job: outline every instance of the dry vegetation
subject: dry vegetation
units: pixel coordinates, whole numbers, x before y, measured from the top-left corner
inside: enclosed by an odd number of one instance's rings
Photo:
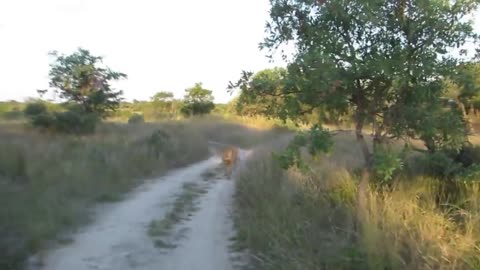
[[[310,160],[312,172],[305,174],[293,169],[284,172],[272,158],[271,152],[282,148],[286,144],[280,140],[258,151],[240,174],[237,189],[237,211],[236,224],[239,230],[238,239],[241,245],[251,251],[254,264],[260,269],[290,270],[323,269],[480,269],[480,184],[460,184],[456,187],[461,198],[457,204],[447,204],[438,195],[441,181],[423,176],[400,176],[390,188],[381,191],[372,187],[368,193],[368,203],[366,209],[360,214],[360,230],[354,230],[354,220],[358,213],[356,208],[357,168],[361,167],[363,159],[352,135],[346,133],[336,136],[336,145],[332,154],[319,160]]]
[[[172,122],[136,124],[105,123],[99,126],[95,134],[81,137],[39,133],[21,123],[0,124],[0,202],[3,206],[0,210],[0,269],[16,269],[29,254],[45,247],[54,241],[65,241],[61,235],[88,221],[90,206],[94,203],[121,199],[123,194],[143,182],[144,178],[158,176],[170,168],[183,166],[205,158],[209,155],[208,141],[212,140],[246,147],[267,140],[279,132],[275,130],[269,131],[261,131],[233,123],[210,118],[203,118]]]

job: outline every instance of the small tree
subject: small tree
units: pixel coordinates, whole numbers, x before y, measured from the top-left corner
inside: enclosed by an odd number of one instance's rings
[[[150,99],[154,102],[165,102],[172,101],[174,96],[172,92],[162,91],[158,92]]]
[[[478,105],[480,98],[480,63],[476,62],[471,62],[469,63],[465,63],[460,65],[456,68],[456,72],[445,81],[446,87],[446,96],[452,99],[457,102],[464,114],[468,116],[473,110],[474,114],[480,108]]]
[[[169,116],[173,116],[176,112],[176,102],[175,102],[173,93],[164,91],[160,91],[155,94],[151,99],[152,102],[155,109],[155,111],[159,112],[161,114],[168,114]]]
[[[121,100],[122,91],[117,91],[110,86],[111,82],[127,77],[126,74],[113,71],[110,68],[101,66],[103,58],[98,56],[94,56],[87,50],[79,48],[78,50],[70,55],[65,55],[54,52],[50,53],[55,59],[51,65],[51,69],[49,75],[51,88],[68,102],[77,104],[83,113],[93,113],[103,117],[107,116],[108,112],[117,109]]]
[[[112,71],[110,68],[101,66],[102,61],[102,57],[94,56],[88,51],[80,48],[75,52],[70,55],[65,55],[54,52],[50,53],[55,59],[50,66],[51,68],[49,74],[50,82],[50,86],[56,94],[66,101],[64,104],[66,111],[50,113],[45,110],[38,113],[38,105],[31,104],[26,112],[34,126],[41,127],[60,132],[76,134],[93,132],[99,120],[107,116],[109,112],[116,110],[120,104],[122,91],[117,91],[112,88],[110,82],[123,78],[127,78],[125,74]],[[46,90],[39,90],[39,93],[42,97],[46,92]]]
[[[186,94],[185,94],[183,107],[181,109],[182,113],[187,116],[209,114],[215,107],[213,102],[214,98],[211,90],[204,89],[201,83],[196,83],[194,87],[185,90]]]

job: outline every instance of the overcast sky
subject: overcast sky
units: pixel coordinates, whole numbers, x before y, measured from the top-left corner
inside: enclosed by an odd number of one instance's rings
[[[0,0],[0,100],[16,99],[21,100],[27,97],[37,97],[36,89],[48,88],[49,51],[54,50],[65,53],[70,53],[78,47],[88,49],[93,53],[105,57],[104,62],[113,69],[127,74],[129,78],[116,86],[124,90],[126,99],[147,99],[158,91],[173,91],[177,97],[183,96],[184,89],[191,86],[196,82],[203,82],[205,87],[213,90],[217,102],[224,102],[231,98],[225,89],[229,81],[237,79],[243,69],[257,71],[261,69],[274,66],[258,48],[258,43],[263,40],[265,22],[268,18],[269,5],[268,0],[124,0]]]
[[[146,100],[159,91],[173,91],[177,97],[183,96],[184,89],[191,86],[196,82],[203,82],[205,87],[213,90],[217,102],[226,102],[232,97],[225,90],[229,81],[237,79],[242,69],[256,71],[277,65],[284,65],[281,61],[270,64],[264,53],[259,51],[257,44],[263,40],[265,22],[268,18],[269,0],[60,0],[0,0],[0,100],[16,99],[21,100],[27,97],[37,97],[36,89],[48,88],[49,51],[56,50],[62,53],[69,53],[79,47],[87,48],[94,54],[104,56],[106,64],[115,70],[126,73],[129,78],[115,86],[124,91],[127,99]],[[480,20],[476,20],[476,28],[480,30]]]

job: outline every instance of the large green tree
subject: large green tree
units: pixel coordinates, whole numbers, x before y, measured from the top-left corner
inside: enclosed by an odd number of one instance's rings
[[[458,116],[455,110],[444,111],[439,104],[444,91],[442,79],[449,76],[461,60],[451,51],[476,38],[471,22],[466,19],[477,7],[479,0],[443,1],[439,0],[271,0],[271,19],[267,24],[268,36],[260,46],[273,51],[286,44],[294,44],[296,50],[280,87],[270,87],[256,83],[252,73],[244,72],[241,79],[230,88],[242,88],[242,95],[251,97],[243,100],[261,99],[265,106],[276,109],[267,112],[285,119],[296,119],[318,108],[336,114],[353,113],[357,140],[361,148],[368,166],[372,165],[373,156],[364,137],[364,127],[371,120],[374,124],[374,149],[387,137],[419,137],[425,140],[428,147],[436,148],[439,140],[446,139],[439,144],[453,143],[452,148],[459,148],[462,138],[454,140],[450,137],[462,137],[463,129],[445,130],[443,126],[436,126],[444,118],[452,119]],[[450,131],[455,135],[437,136],[439,131]],[[432,122],[428,117],[436,117]],[[425,121],[430,125],[422,125]]]
[[[187,116],[196,115],[201,115],[210,113],[215,107],[214,102],[213,103],[214,98],[212,94],[212,91],[204,88],[203,87],[202,83],[196,83],[194,86],[185,90],[184,104],[181,110],[182,113]]]
[[[50,86],[62,98],[68,102],[76,104],[83,113],[93,113],[103,117],[110,111],[114,110],[118,107],[121,100],[122,91],[118,91],[111,87],[111,82],[127,77],[126,74],[114,71],[102,64],[103,57],[93,55],[87,50],[81,48],[69,55],[60,54],[52,51],[51,55],[55,58],[53,62],[50,66],[50,71],[49,75],[50,81]]]

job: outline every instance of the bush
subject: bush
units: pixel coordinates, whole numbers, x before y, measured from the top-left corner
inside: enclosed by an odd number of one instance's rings
[[[144,123],[145,121],[144,116],[140,114],[136,114],[132,115],[128,120],[128,123],[131,124],[137,124]]]
[[[464,146],[463,146],[459,153],[455,156],[454,160],[457,162],[461,163],[463,166],[468,167],[475,164],[480,163],[480,146],[466,145]]]
[[[434,177],[444,179],[452,179],[462,171],[462,164],[458,163],[450,156],[444,152],[435,152],[418,157],[415,161],[415,166],[414,170],[418,173],[422,173]]]
[[[157,130],[148,138],[147,142],[151,150],[156,158],[158,159],[161,152],[165,152],[167,156],[171,155],[173,150],[172,147],[171,143],[169,143],[170,139],[170,137],[167,133],[162,130]]]
[[[86,113],[77,106],[66,106],[67,110],[62,112],[49,112],[45,103],[41,102],[36,102],[34,103],[29,103],[24,110],[24,114],[30,119],[30,123],[35,127],[62,133],[83,134],[93,133],[97,124],[100,119],[95,113]]]
[[[96,114],[84,114],[72,111],[63,112],[55,113],[55,118],[54,125],[55,131],[65,133],[85,134],[94,133],[96,125],[100,119]]]
[[[43,113],[38,115],[30,117],[31,124],[35,127],[43,129],[53,129],[55,124],[55,119],[54,115],[47,113]]]
[[[195,102],[197,103],[192,103],[184,104],[182,108],[181,109],[181,113],[186,117],[188,117],[194,115],[201,115],[208,114],[215,108],[215,104],[212,102]]]
[[[35,103],[28,103],[24,110],[24,113],[26,116],[31,118],[42,114],[46,114],[47,112],[47,107],[44,103],[39,102],[35,102]]]
[[[47,107],[44,103],[40,102],[37,102],[33,103],[28,103],[24,110],[24,114],[30,119],[31,124],[35,127],[45,129],[49,129],[53,128],[55,120],[55,116],[49,113],[48,112]]]
[[[378,149],[374,154],[374,168],[373,166],[375,176],[375,180],[381,184],[390,184],[393,179],[395,174],[403,168],[404,164],[403,160],[399,154],[389,149]]]

